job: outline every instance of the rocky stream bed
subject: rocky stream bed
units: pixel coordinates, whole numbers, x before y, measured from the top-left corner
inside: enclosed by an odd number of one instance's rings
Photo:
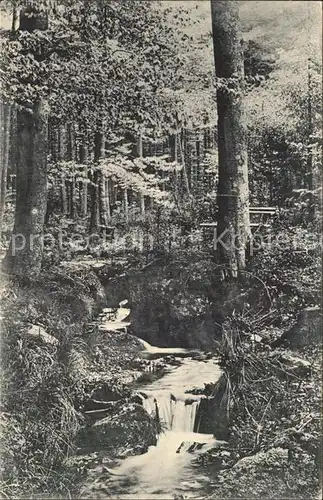
[[[133,339],[127,332],[129,310],[123,307],[116,309],[103,309],[101,316],[100,330],[109,337],[114,336],[115,341],[124,344],[133,341],[137,348],[139,342],[138,363],[142,371],[133,371],[133,378],[130,393],[113,401],[110,393],[96,392],[92,398],[92,405],[85,412],[88,422],[80,432],[78,453],[69,462],[88,468],[86,476],[79,490],[79,495],[83,498],[102,498],[106,497],[142,499],[183,497],[188,498],[202,498],[211,491],[211,479],[196,462],[198,456],[211,449],[226,450],[228,445],[225,440],[219,440],[211,430],[201,432],[203,414],[201,402],[210,399],[205,394],[205,387],[220,380],[222,374],[214,356],[199,351],[176,347],[155,347],[141,339]]]

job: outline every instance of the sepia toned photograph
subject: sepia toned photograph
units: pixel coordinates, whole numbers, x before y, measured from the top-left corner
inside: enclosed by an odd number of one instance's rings
[[[0,498],[4,500],[291,500],[322,500],[322,1],[306,0],[0,0]]]

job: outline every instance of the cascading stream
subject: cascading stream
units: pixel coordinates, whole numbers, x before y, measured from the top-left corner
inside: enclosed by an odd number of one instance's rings
[[[143,406],[150,415],[158,418],[161,430],[156,446],[151,446],[146,453],[120,460],[118,466],[111,470],[107,486],[110,497],[114,499],[131,500],[173,499],[175,495],[182,495],[186,498],[203,498],[206,491],[210,491],[209,486],[210,478],[194,467],[191,460],[201,448],[203,452],[219,443],[213,435],[194,432],[197,427],[195,421],[202,396],[189,393],[193,389],[203,389],[205,384],[214,383],[220,378],[221,374],[219,367],[214,360],[202,360],[194,359],[194,351],[184,348],[156,347],[141,339],[137,339],[143,345],[143,355],[151,359],[156,359],[171,355],[175,357],[180,364],[161,378],[141,388],[138,393],[141,397]],[[108,308],[103,311],[101,329],[117,333],[121,330],[125,330],[129,324],[124,321],[131,311],[125,308],[126,301],[122,301],[118,310]],[[186,452],[194,450],[194,454]]]
[[[172,395],[163,395],[159,396],[145,394],[143,397],[143,406],[148,413],[156,415],[164,431],[165,430],[169,430],[183,432],[193,432],[194,428],[196,415],[199,404],[199,401],[184,401],[178,400]]]
[[[207,487],[209,478],[199,472],[198,475],[191,464],[193,457],[199,452],[187,453],[187,450],[196,444],[204,451],[216,445],[217,441],[213,435],[194,432],[196,416],[202,396],[190,394],[185,391],[195,388],[203,389],[206,383],[215,382],[222,374],[214,360],[200,361],[189,358],[185,358],[180,366],[175,368],[168,374],[143,388],[139,393],[142,397],[143,405],[148,413],[159,418],[162,430],[158,438],[157,445],[150,447],[147,453],[123,460],[113,472],[109,486],[112,498],[140,500],[149,499],[173,499],[175,494],[201,498],[200,492]]]

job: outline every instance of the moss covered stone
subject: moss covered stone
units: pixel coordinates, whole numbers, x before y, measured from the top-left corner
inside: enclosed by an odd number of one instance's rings
[[[79,435],[79,445],[83,452],[85,448],[86,452],[104,450],[115,457],[121,457],[140,454],[146,452],[149,446],[156,444],[156,428],[153,420],[140,404],[120,401],[115,403],[111,408],[109,415],[107,417],[96,422],[91,427],[82,429]]]

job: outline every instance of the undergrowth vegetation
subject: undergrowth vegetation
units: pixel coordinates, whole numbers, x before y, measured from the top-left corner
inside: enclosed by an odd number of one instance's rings
[[[220,365],[224,371],[226,379],[226,391],[223,396],[222,403],[226,407],[229,423],[230,439],[233,449],[231,462],[221,473],[216,492],[220,491],[224,498],[277,498],[316,498],[320,487],[320,473],[322,465],[321,426],[320,406],[321,394],[318,390],[322,377],[319,347],[305,350],[300,358],[291,351],[284,349],[274,349],[261,343],[250,342],[250,336],[245,334],[234,320],[224,325],[224,334],[220,350]]]
[[[84,344],[81,337],[86,324],[90,320],[99,296],[103,297],[98,281],[95,276],[88,273],[69,275],[60,270],[53,270],[42,275],[30,285],[7,283],[2,290],[2,350],[1,355],[2,377],[1,397],[2,409],[2,481],[1,488],[3,496],[11,498],[22,495],[26,491],[63,491],[68,482],[59,469],[63,459],[71,453],[74,448],[74,439],[83,420],[77,404],[85,395],[83,381],[87,367],[87,357],[91,355],[90,346]]]
[[[322,462],[321,429],[321,390],[322,375],[320,333],[312,334],[304,342],[295,337],[304,334],[301,329],[298,334],[292,325],[298,324],[300,311],[313,310],[320,317],[321,279],[320,232],[316,224],[289,225],[294,218],[295,211],[290,209],[276,219],[271,228],[271,243],[256,254],[240,288],[234,297],[231,312],[222,325],[222,336],[216,348],[226,381],[222,397],[222,403],[228,422],[229,436],[232,452],[216,482],[214,498],[277,498],[317,498],[320,487]],[[214,462],[218,454],[208,454],[203,460]],[[312,328],[309,318],[303,328],[308,331]],[[289,331],[287,344],[281,340],[287,338],[285,333]]]
[[[291,321],[297,312],[302,308],[319,304],[321,300],[321,216],[317,215],[313,221],[305,221],[301,224],[296,219],[300,209],[299,204],[295,203],[293,208],[282,210],[270,228],[270,232],[265,236],[261,251],[257,252],[250,265],[250,271],[264,282],[272,301],[271,307],[276,309],[280,312],[281,326]],[[309,207],[314,208],[313,203]]]

